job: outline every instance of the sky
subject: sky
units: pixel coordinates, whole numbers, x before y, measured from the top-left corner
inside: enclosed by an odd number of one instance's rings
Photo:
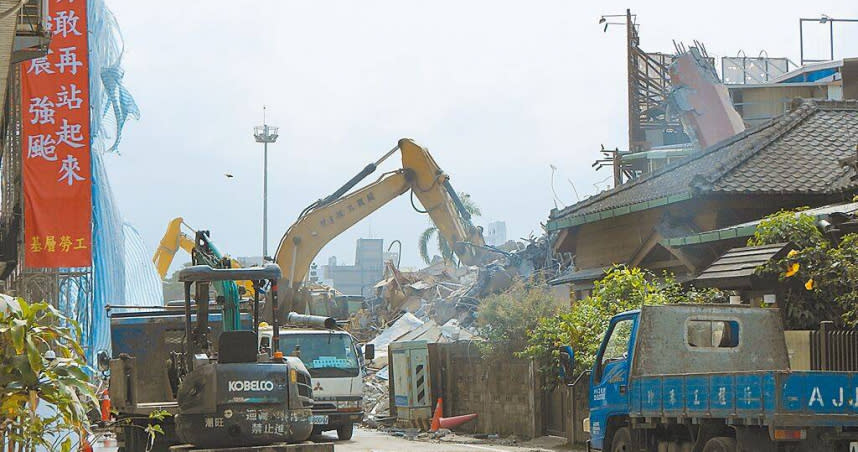
[[[208,229],[221,249],[236,257],[261,255],[263,146],[253,141],[252,128],[263,123],[263,105],[267,106],[267,124],[280,127],[278,141],[269,147],[269,255],[273,255],[280,239],[306,205],[331,193],[406,136],[428,148],[457,191],[468,193],[484,213],[475,222],[506,221],[509,239],[540,235],[551,208],[569,205],[609,186],[610,169],[592,170],[600,146],[627,148],[627,96],[624,27],[614,25],[604,32],[598,21],[602,14],[623,14],[630,3],[557,0],[315,1],[259,0],[252,2],[146,0],[108,0],[125,37],[125,81],[140,107],[143,117],[127,124],[119,155],[106,159],[112,186],[123,217],[139,229],[153,251],[171,218],[181,216],[195,229]],[[761,54],[799,61],[798,17],[858,18],[858,1],[698,2],[692,8],[641,0],[632,2],[640,27],[641,47],[648,51],[673,52],[673,42],[703,41],[711,57]],[[353,263],[356,238],[372,237],[403,242],[402,266],[418,267],[417,237],[431,222],[413,210],[407,196],[401,196],[332,241],[320,252],[317,263],[336,255],[339,263]],[[827,25],[805,23],[805,51],[808,58],[825,58],[828,52]],[[858,56],[858,24],[836,24],[835,57]],[[401,164],[395,155],[364,183]],[[191,258],[177,255],[173,267]],[[557,168],[552,191],[551,164]]]

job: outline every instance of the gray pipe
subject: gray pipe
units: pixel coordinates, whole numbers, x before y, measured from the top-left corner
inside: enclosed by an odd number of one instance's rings
[[[287,316],[286,320],[287,324],[295,326],[332,329],[335,329],[337,325],[335,318],[313,315],[305,315],[294,312],[290,312]]]

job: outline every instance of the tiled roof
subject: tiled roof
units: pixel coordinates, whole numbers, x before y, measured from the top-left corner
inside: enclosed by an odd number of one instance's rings
[[[841,164],[841,160],[855,155],[858,144],[858,101],[832,101],[804,100],[797,103],[792,111],[643,177],[586,199],[565,209],[552,211],[548,228],[557,229],[668,203],[709,194],[831,194],[858,189],[858,180],[853,180],[854,170]]]

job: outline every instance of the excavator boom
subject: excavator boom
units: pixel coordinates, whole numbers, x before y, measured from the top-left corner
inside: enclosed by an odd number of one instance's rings
[[[473,225],[467,212],[449,182],[449,178],[440,168],[426,149],[408,139],[401,139],[396,147],[386,154],[378,161],[369,165],[332,195],[316,202],[303,211],[296,222],[290,227],[280,241],[275,258],[276,263],[281,267],[283,280],[279,283],[280,298],[289,304],[306,275],[313,260],[325,245],[337,236],[385,204],[411,189],[442,235],[452,247],[461,262],[467,265],[475,265],[482,261],[487,251],[481,229]],[[377,181],[346,195],[356,184],[373,172],[380,163],[398,149],[402,158],[402,168],[382,175]]]

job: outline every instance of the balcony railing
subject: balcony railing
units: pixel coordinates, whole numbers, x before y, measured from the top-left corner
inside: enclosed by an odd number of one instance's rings
[[[16,27],[16,34],[14,44],[12,62],[15,63],[38,57],[44,56],[48,50],[51,35],[49,30],[50,20],[48,16],[48,0],[27,0],[18,13]]]
[[[20,36],[42,36],[47,35],[47,25],[48,21],[47,12],[47,0],[28,0],[23,6],[18,14],[17,27],[17,34]]]

